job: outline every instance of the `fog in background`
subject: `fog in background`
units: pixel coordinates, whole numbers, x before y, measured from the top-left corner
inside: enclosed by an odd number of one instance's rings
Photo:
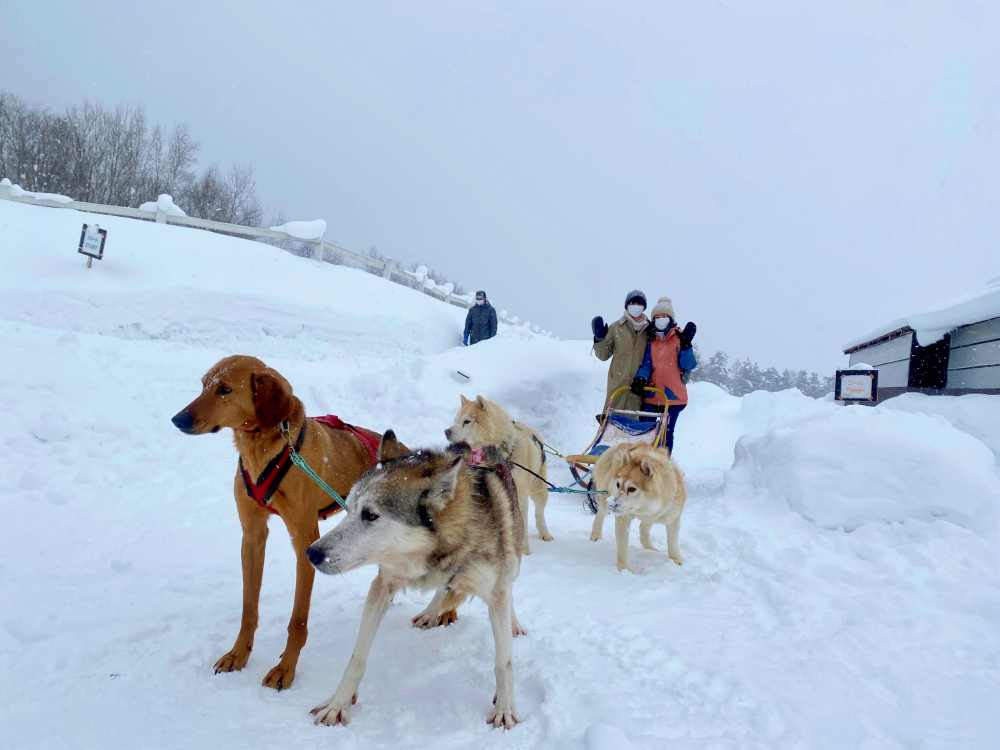
[[[701,348],[751,356],[762,365],[830,371],[842,361],[839,344],[883,322],[979,285],[1000,272],[1000,196],[1000,6],[986,2],[735,3],[699,3],[219,3],[1,3],[0,12],[0,87],[56,109],[89,100],[143,105],[153,122],[189,124],[210,160],[253,164],[266,213],[329,221],[328,238],[357,251],[374,245],[391,257],[428,264],[469,288],[486,287],[495,304],[567,337],[588,338],[591,316],[618,317],[628,289],[672,296],[681,321],[696,320]]]

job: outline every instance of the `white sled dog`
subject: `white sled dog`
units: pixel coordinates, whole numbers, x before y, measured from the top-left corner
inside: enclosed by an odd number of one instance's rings
[[[667,451],[641,443],[623,443],[613,447],[603,454],[595,466],[594,473],[595,488],[609,493],[598,495],[599,511],[594,521],[591,539],[595,541],[601,539],[604,519],[609,509],[615,516],[615,527],[618,570],[628,570],[628,547],[630,526],[633,519],[638,518],[640,522],[640,542],[645,549],[655,549],[649,536],[653,524],[662,523],[667,527],[668,557],[679,565],[683,564],[678,538],[681,516],[687,497],[683,474],[672,461]]]
[[[442,451],[406,452],[390,430],[382,438],[376,468],[362,477],[349,493],[347,518],[308,548],[308,558],[322,574],[343,573],[370,563],[380,566],[369,590],[354,651],[337,688],[329,700],[311,710],[317,724],[348,724],[376,630],[396,591],[409,586],[439,590],[435,600],[449,598],[456,604],[468,596],[479,596],[487,603],[495,645],[495,702],[487,721],[496,727],[511,728],[518,722],[513,695],[512,632],[523,632],[512,607],[512,585],[520,570],[523,524],[509,471],[504,467],[489,468],[469,466],[469,447],[461,444]]]
[[[524,531],[523,554],[530,554],[527,529],[528,501],[529,495],[534,502],[536,528],[543,541],[552,541],[553,537],[547,526],[544,513],[548,498],[548,487],[542,479],[547,479],[547,467],[543,441],[534,429],[514,421],[502,407],[480,395],[474,400],[469,400],[463,395],[453,425],[444,432],[450,443],[466,443],[473,449],[494,448],[498,451],[502,460],[515,462],[535,474],[513,466],[513,474],[525,527]]]

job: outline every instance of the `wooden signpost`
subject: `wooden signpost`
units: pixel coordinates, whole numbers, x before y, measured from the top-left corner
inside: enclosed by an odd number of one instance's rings
[[[87,268],[91,268],[93,259],[101,260],[103,257],[105,245],[107,237],[107,230],[101,228],[96,224],[83,224],[78,249],[79,253],[87,256]]]

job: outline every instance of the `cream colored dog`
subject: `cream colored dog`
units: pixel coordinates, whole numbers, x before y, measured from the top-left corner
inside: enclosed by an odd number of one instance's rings
[[[667,527],[668,555],[677,565],[683,564],[678,538],[681,516],[687,495],[682,472],[671,460],[668,452],[642,443],[624,443],[613,447],[603,454],[594,469],[595,488],[607,492],[598,496],[599,511],[593,525],[591,540],[598,541],[602,535],[604,519],[609,509],[616,516],[615,524],[618,570],[628,570],[628,546],[630,526],[634,517],[640,520],[640,542],[645,549],[655,549],[649,536],[653,524],[662,523]]]
[[[540,537],[544,542],[553,540],[546,523],[544,514],[548,496],[546,456],[541,438],[532,428],[517,422],[498,404],[479,395],[474,401],[461,396],[461,403],[452,426],[445,430],[446,437],[451,444],[465,443],[475,450],[490,447],[497,449],[502,460],[518,464],[512,471],[525,527],[523,538],[523,554],[529,554],[527,523],[529,496],[534,502],[535,523]]]

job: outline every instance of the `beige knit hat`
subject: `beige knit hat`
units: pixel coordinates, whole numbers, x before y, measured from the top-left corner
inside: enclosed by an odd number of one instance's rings
[[[667,315],[673,319],[676,320],[671,299],[668,297],[661,297],[658,300],[652,311],[652,317]]]

